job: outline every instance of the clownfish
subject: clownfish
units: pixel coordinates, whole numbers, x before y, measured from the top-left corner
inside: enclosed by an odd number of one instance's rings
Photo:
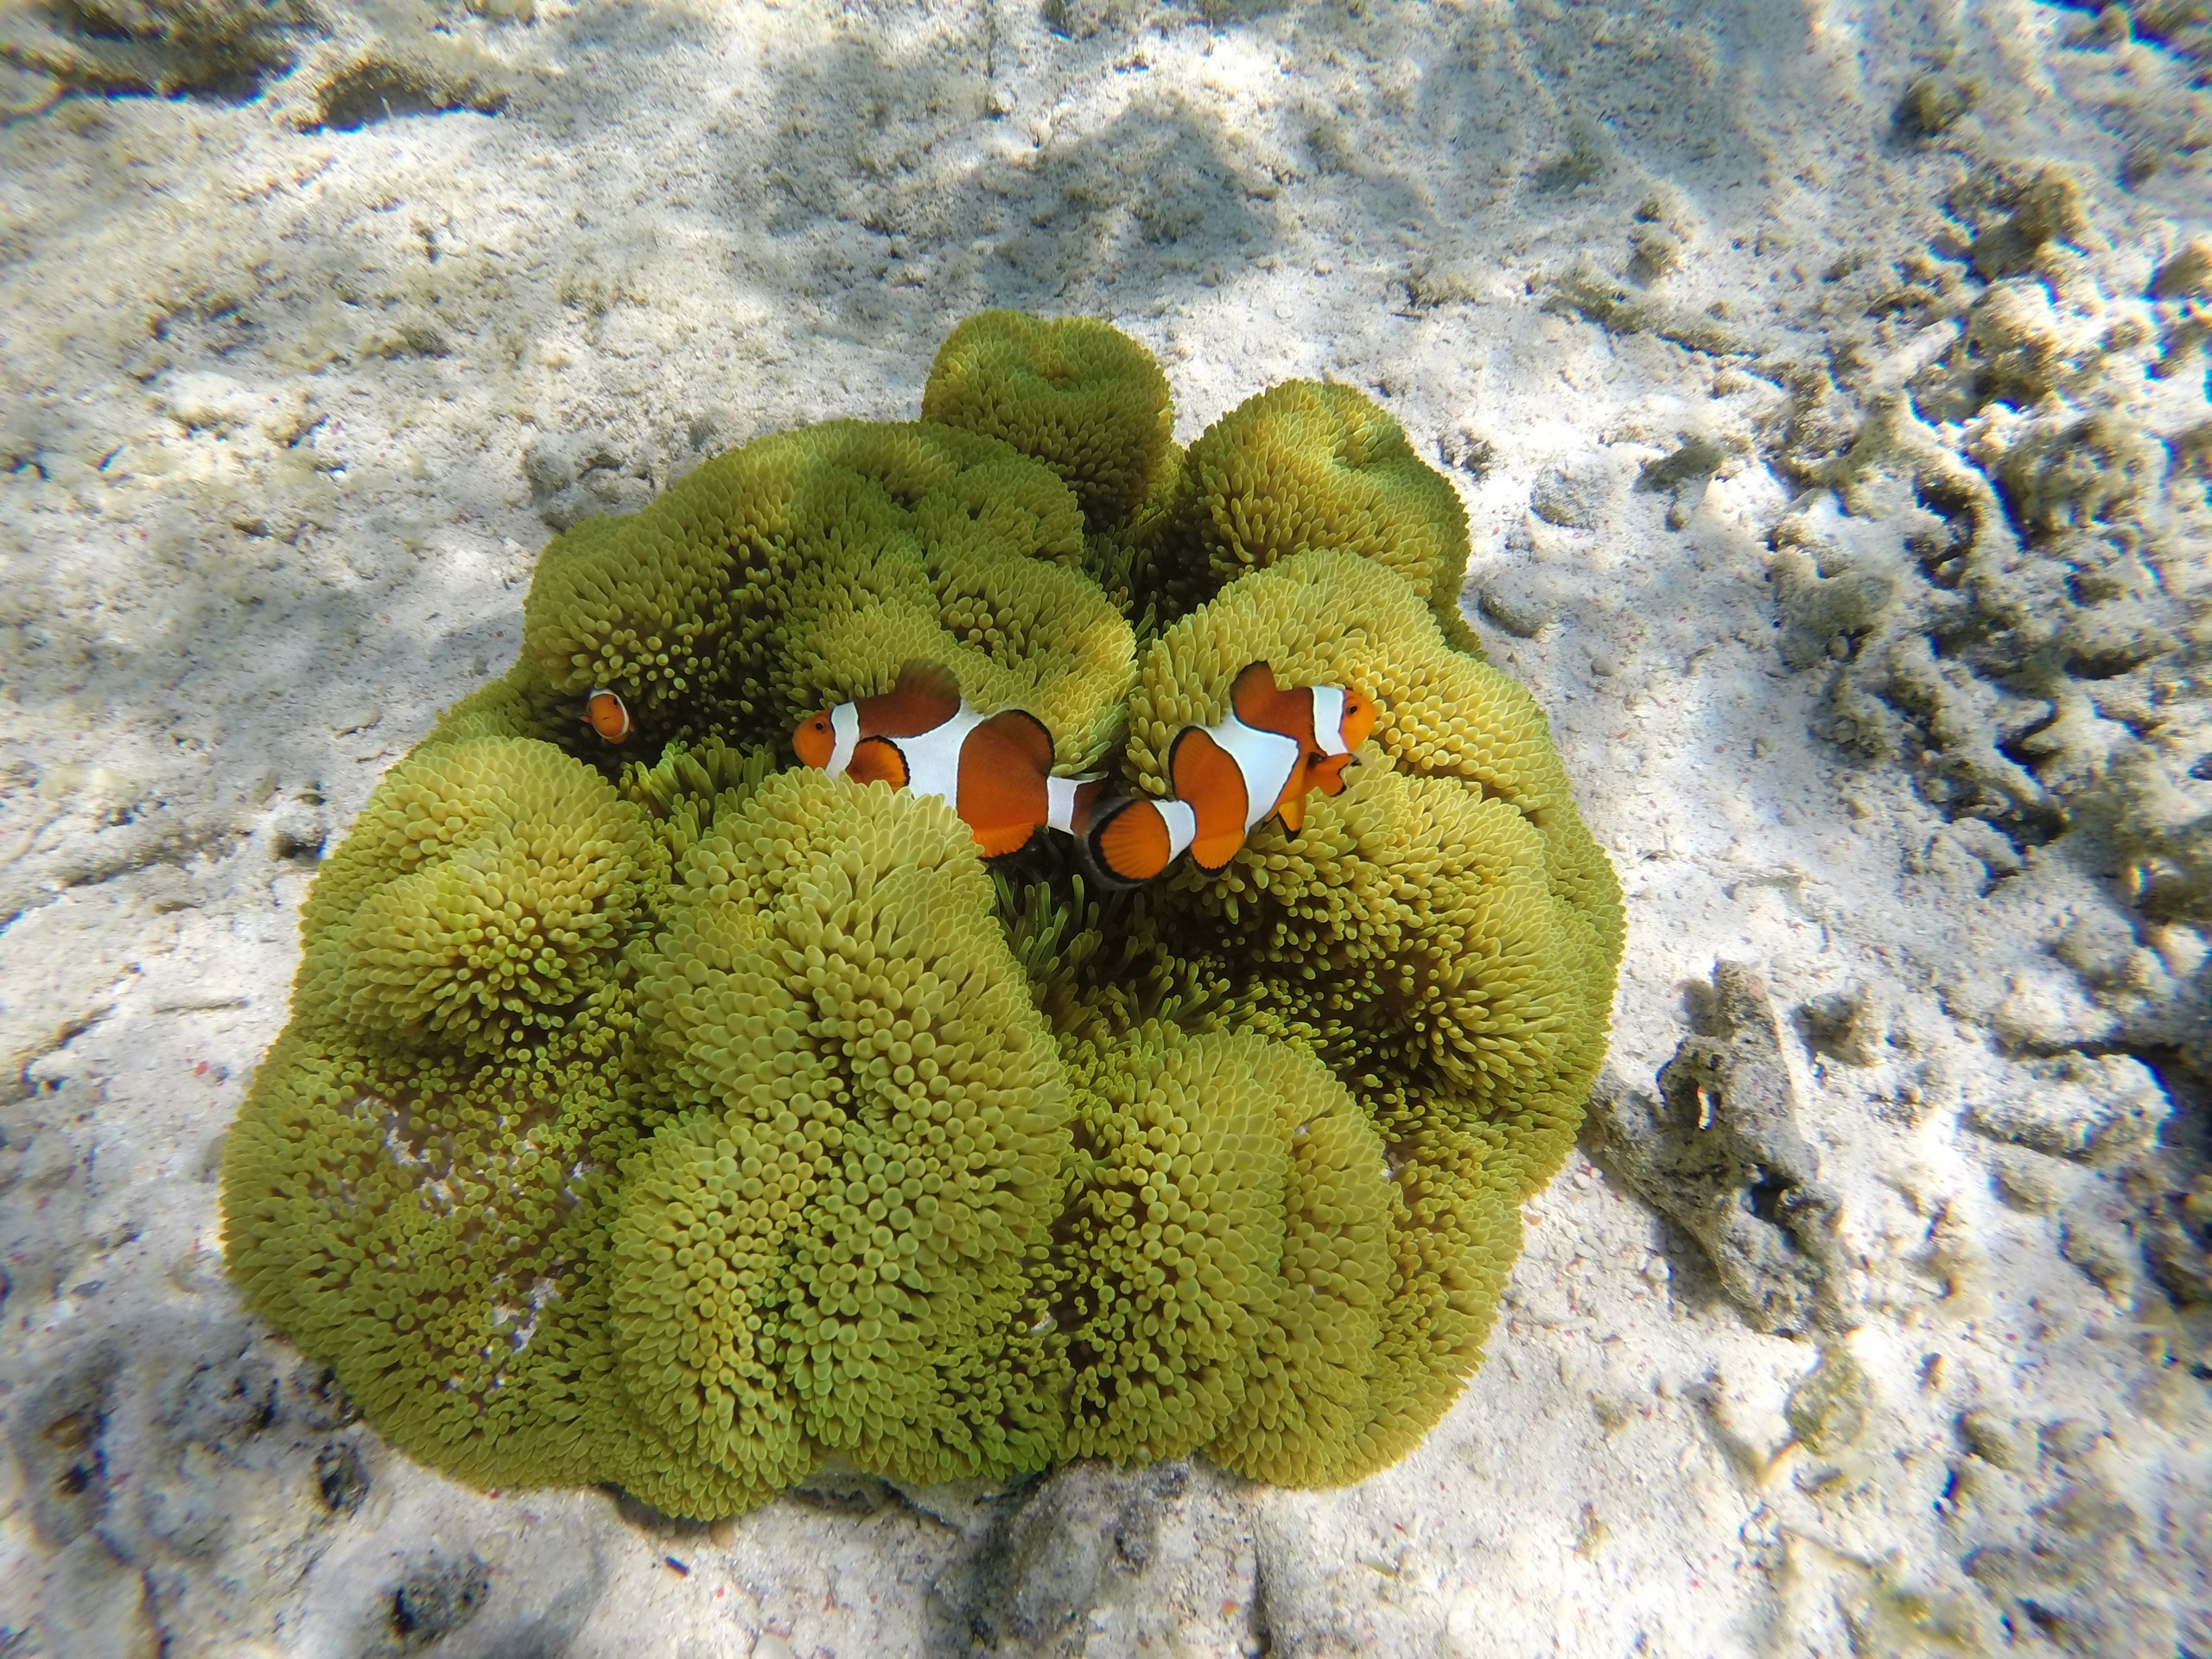
[[[940,664],[912,660],[903,666],[892,692],[838,704],[808,717],[793,732],[793,747],[802,763],[865,783],[878,781],[944,799],[969,826],[985,857],[997,857],[1021,850],[1041,827],[1080,836],[1103,785],[1103,777],[1064,778],[1050,775],[1055,753],[1050,731],[1034,715],[1016,708],[986,715],[965,703],[951,671]]]
[[[620,745],[633,733],[634,726],[623,699],[617,692],[602,688],[595,688],[588,695],[583,719],[604,741],[611,745]]]
[[[1252,829],[1274,816],[1294,836],[1303,825],[1307,792],[1314,788],[1333,797],[1344,788],[1343,772],[1373,728],[1377,714],[1373,702],[1354,690],[1323,685],[1278,688],[1270,664],[1262,660],[1243,668],[1231,687],[1230,715],[1211,728],[1185,727],[1167,753],[1173,795],[1167,799],[1133,798],[1110,804],[1095,814],[1083,842],[1098,871],[1114,881],[1135,884],[1154,877],[1187,849],[1198,868],[1211,874],[1228,865]]]

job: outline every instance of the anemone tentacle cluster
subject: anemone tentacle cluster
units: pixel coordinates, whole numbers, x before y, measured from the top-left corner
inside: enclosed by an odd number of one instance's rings
[[[1201,1452],[1251,1477],[1302,1486],[1353,1481],[1417,1445],[1473,1370],[1519,1239],[1519,1205],[1563,1160],[1603,1051],[1623,933],[1618,886],[1575,810],[1542,714],[1483,657],[1456,612],[1469,537],[1458,498],[1370,401],[1339,385],[1277,385],[1178,448],[1165,377],[1142,348],[1103,323],[983,313],[942,347],[913,423],[833,423],[763,439],[709,461],[638,514],[575,524],[539,558],[515,668],[458,702],[385,780],[312,890],[292,1013],[226,1142],[222,1198],[229,1268],[257,1310],[335,1373],[384,1434],[422,1461],[486,1486],[613,1482],[671,1514],[712,1519],[758,1504],[832,1458],[905,1482],[1007,1474],[1084,1455],[1140,1461]],[[793,766],[786,734],[810,709],[885,691],[912,658],[945,664],[977,708],[1027,707],[1052,730],[1058,768],[1115,767],[1124,789],[1160,794],[1174,734],[1220,719],[1236,672],[1264,659],[1287,681],[1357,687],[1382,713],[1342,795],[1316,798],[1299,836],[1268,823],[1217,877],[1184,868],[1132,893],[1090,891],[1058,843],[990,865],[944,803]],[[612,747],[579,717],[594,690],[620,696],[632,730]]]

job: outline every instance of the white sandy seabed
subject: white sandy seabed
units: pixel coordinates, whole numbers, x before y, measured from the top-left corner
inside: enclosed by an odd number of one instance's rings
[[[944,5],[218,3],[13,0],[0,10],[0,671],[8,699],[0,772],[0,1655],[531,1655],[2212,1653],[2212,1191],[2205,1177],[2212,722],[2206,715],[2208,357],[2211,31],[2191,5],[1730,4]],[[1273,380],[1326,375],[1369,389],[1461,488],[1476,534],[1467,613],[1549,711],[1585,815],[1623,876],[1630,924],[1608,1087],[1631,1103],[1684,1040],[1718,963],[1754,967],[1778,1015],[1785,1097],[1838,1209],[1823,1324],[1764,1332],[1595,1136],[1540,1198],[1484,1369],[1414,1455],[1354,1490],[1282,1492],[1194,1466],[1062,1476],[1008,1539],[988,1497],[832,1482],[710,1530],[668,1527],[596,1491],[479,1495],[386,1449],[223,1280],[213,1177],[224,1129],[285,1013],[298,907],[317,858],[441,707],[506,664],[546,525],[639,504],[703,453],[824,416],[909,417],[934,347],[954,320],[987,304],[1105,315],[1160,355],[1184,437]]]

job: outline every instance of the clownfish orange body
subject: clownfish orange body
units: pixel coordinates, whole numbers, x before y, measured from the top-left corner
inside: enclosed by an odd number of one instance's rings
[[[987,715],[965,703],[952,672],[939,664],[907,662],[889,693],[837,704],[803,721],[793,733],[794,749],[803,763],[864,783],[877,781],[945,800],[969,826],[984,856],[997,857],[1021,850],[1041,827],[1081,835],[1102,785],[1101,779],[1052,777],[1053,741],[1044,724],[1027,711],[1011,709]]]
[[[1242,671],[1232,686],[1229,716],[1211,728],[1186,727],[1178,734],[1168,753],[1173,794],[1169,799],[1129,799],[1111,804],[1094,814],[1084,843],[1098,870],[1115,882],[1136,883],[1155,877],[1186,849],[1198,868],[1211,874],[1227,866],[1254,827],[1276,816],[1293,836],[1302,827],[1309,790],[1336,796],[1344,788],[1343,772],[1372,730],[1377,712],[1372,702],[1357,691],[1333,686],[1277,687],[1270,664],[1255,661]]]
[[[583,719],[604,741],[611,745],[619,745],[626,741],[635,728],[625,702],[618,693],[603,688],[595,688],[588,695]]]

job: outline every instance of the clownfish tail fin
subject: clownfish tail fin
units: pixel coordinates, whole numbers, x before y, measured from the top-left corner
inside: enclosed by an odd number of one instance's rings
[[[1128,889],[1154,879],[1167,868],[1178,853],[1156,801],[1122,797],[1097,808],[1077,842],[1088,873],[1109,889]]]
[[[1075,867],[1081,879],[1093,892],[1101,893],[1131,891],[1144,884],[1141,881],[1123,878],[1107,867],[1092,846],[1090,837],[1086,835],[1074,838]]]

